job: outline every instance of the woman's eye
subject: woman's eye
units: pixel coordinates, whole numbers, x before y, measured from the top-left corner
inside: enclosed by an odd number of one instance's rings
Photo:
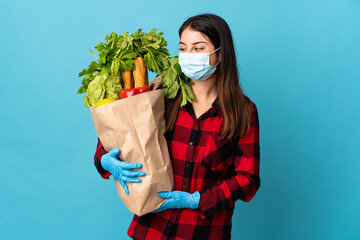
[[[203,50],[203,48],[195,48],[196,52],[197,51]]]
[[[184,48],[179,48],[179,51],[184,51]]]

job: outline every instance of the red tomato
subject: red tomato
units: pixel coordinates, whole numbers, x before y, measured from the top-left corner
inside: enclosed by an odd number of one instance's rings
[[[139,92],[140,93],[147,92],[151,90],[150,87],[146,86],[144,87],[139,87],[137,88]]]
[[[140,93],[138,89],[134,88],[130,89],[122,89],[119,94],[119,98],[122,99],[132,96],[136,95]]]
[[[122,99],[124,98],[124,95],[125,89],[122,89],[119,94],[119,98]]]

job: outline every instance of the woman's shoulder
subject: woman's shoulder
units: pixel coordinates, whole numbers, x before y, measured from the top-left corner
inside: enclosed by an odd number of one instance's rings
[[[252,108],[252,113],[253,113],[257,115],[258,114],[258,110],[256,104],[253,102],[251,102]]]
[[[259,123],[258,108],[254,101],[253,101],[248,97],[245,95],[244,94],[248,107],[247,109],[248,113],[248,117],[249,125],[246,126],[253,127],[259,127]]]
[[[250,126],[252,127],[259,128],[259,117],[257,105],[252,101],[251,100],[252,112],[251,110]]]
[[[247,109],[251,110],[252,113],[257,113],[258,111],[257,106],[249,97],[244,94],[245,102],[248,104],[249,108]]]

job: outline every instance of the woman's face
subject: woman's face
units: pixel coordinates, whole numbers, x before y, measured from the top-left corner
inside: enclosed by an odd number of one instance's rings
[[[180,42],[180,53],[208,53],[213,52],[215,49],[216,51],[215,47],[208,38],[208,37],[204,35],[200,32],[192,30],[188,27],[182,32]],[[220,51],[219,52],[220,48],[218,51],[213,53],[214,54],[210,54],[210,65],[215,66],[218,61],[220,60],[218,56]]]

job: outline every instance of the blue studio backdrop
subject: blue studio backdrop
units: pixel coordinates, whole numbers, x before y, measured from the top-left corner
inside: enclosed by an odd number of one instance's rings
[[[359,124],[360,120],[360,0],[284,0],[196,1],[190,0],[176,1],[92,1],[1,0],[0,5],[0,46],[1,54],[0,109],[1,157],[0,172],[0,239],[128,239],[126,232],[133,216],[118,197],[113,179],[103,180],[92,162],[98,138],[89,111],[83,104],[83,95],[76,94],[82,80],[77,74],[95,59],[88,49],[92,49],[110,33],[135,32],[139,27],[147,32],[154,28],[163,32],[171,55],[178,55],[178,29],[188,17],[202,13],[214,13],[224,18],[231,28],[235,44],[241,83],[245,92],[258,107],[260,126],[260,167],[261,186],[253,200],[248,203],[237,201],[233,218],[232,239],[246,240],[360,239],[360,190]]]

